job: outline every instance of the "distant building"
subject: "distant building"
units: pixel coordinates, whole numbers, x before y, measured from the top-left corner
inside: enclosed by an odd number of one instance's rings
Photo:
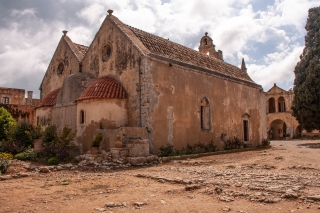
[[[284,139],[287,134],[290,134],[290,138],[297,137],[318,135],[320,131],[316,130],[311,132],[304,131],[294,116],[292,116],[292,112],[291,108],[293,99],[294,97],[294,93],[292,89],[288,91],[281,88],[275,84],[270,90],[266,92],[266,104],[267,122],[266,124],[269,138],[275,140]]]
[[[8,110],[13,117],[16,121],[26,120],[35,125],[36,123],[35,109],[38,104],[39,106],[40,100],[38,99],[33,99],[33,92],[28,90],[27,94],[28,94],[27,98],[25,98],[25,89],[9,88],[0,87],[0,107],[3,107]]]

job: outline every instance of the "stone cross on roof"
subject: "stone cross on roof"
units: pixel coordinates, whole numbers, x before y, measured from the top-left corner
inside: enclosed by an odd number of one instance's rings
[[[206,36],[209,34],[206,32],[205,35]]]

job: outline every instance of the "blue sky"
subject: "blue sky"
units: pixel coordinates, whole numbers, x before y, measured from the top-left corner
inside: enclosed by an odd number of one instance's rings
[[[304,46],[305,26],[309,8],[320,5],[320,0],[228,0],[218,1],[196,0],[91,0],[35,0],[31,1],[23,0],[0,1],[0,67],[0,87],[6,87],[21,88],[34,91],[35,96],[39,97],[39,86],[48,66],[62,34],[61,30],[69,30],[68,35],[74,42],[89,45],[106,15],[108,9],[114,9],[114,15],[127,24],[151,33],[167,38],[173,41],[197,50],[201,36],[207,31],[218,49],[222,50],[226,62],[240,67],[241,59],[245,59],[249,74],[256,83],[261,84],[266,92],[275,83],[286,90],[293,86],[294,75],[293,71]]]

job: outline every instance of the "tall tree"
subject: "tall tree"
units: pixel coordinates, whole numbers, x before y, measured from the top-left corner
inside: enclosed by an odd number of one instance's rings
[[[306,29],[307,33],[305,37],[305,47],[301,56],[300,55],[300,60],[297,64],[294,71],[295,75],[294,86],[294,99],[292,105],[293,114],[296,118],[303,128],[309,131],[316,129],[320,130],[320,30],[320,7],[317,7],[309,9],[308,17],[305,29]]]

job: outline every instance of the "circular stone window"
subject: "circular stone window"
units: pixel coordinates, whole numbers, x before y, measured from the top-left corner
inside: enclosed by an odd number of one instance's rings
[[[108,60],[110,58],[112,50],[110,45],[108,44],[106,44],[102,49],[102,61],[104,61],[104,62]]]
[[[57,69],[57,74],[60,75],[63,73],[64,69],[64,63],[62,62],[60,62]]]

